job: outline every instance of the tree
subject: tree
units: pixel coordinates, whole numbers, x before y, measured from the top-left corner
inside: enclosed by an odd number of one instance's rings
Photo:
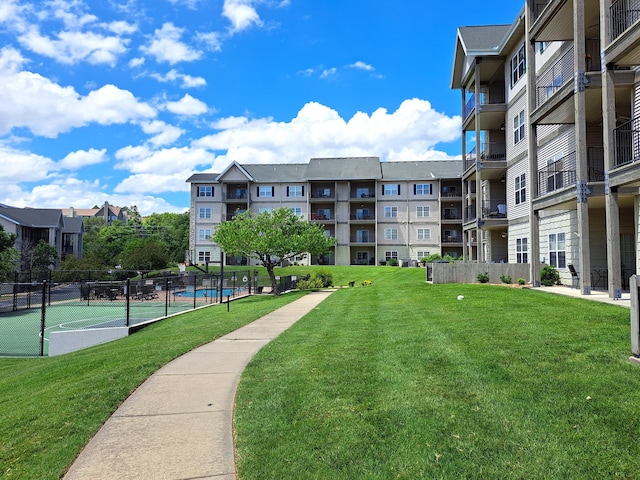
[[[36,246],[29,245],[24,248],[21,256],[23,264],[27,266],[27,269],[37,274],[41,274],[46,271],[58,261],[58,253],[55,247],[52,246],[44,240],[41,239]]]
[[[185,252],[189,247],[189,212],[180,214],[174,213],[154,213],[145,218],[143,223],[143,227],[146,232],[162,241],[166,246],[171,261],[176,263],[184,261]]]
[[[7,233],[2,225],[0,225],[0,281],[4,281],[10,279],[12,274],[15,270],[17,261],[19,256],[19,252],[14,246],[16,235],[14,234]]]
[[[130,238],[124,246],[121,256],[121,265],[124,270],[148,271],[166,268],[169,261],[169,257],[166,250],[166,246],[162,242],[152,238]]]
[[[270,278],[273,294],[280,295],[274,272],[274,268],[283,261],[305,253],[316,255],[328,252],[334,245],[336,239],[325,236],[323,225],[309,223],[296,216],[290,209],[280,208],[273,211],[256,214],[249,212],[239,213],[233,220],[220,224],[215,230],[211,240],[220,245],[226,255],[244,256],[258,260],[265,267]]]

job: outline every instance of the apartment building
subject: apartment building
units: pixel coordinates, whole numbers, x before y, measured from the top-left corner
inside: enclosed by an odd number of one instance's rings
[[[451,87],[462,91],[463,117],[463,175],[465,256],[479,262],[494,261],[505,254],[510,262],[529,263],[532,281],[539,281],[541,267],[547,263],[557,268],[564,283],[571,283],[571,265],[577,272],[582,294],[589,294],[592,288],[606,289],[612,298],[619,297],[622,290],[627,289],[629,276],[638,271],[638,236],[640,169],[640,140],[637,110],[640,105],[640,90],[637,76],[640,53],[640,2],[601,0],[528,0],[512,25],[493,25],[458,28]],[[494,203],[506,205],[504,216],[494,219]]]
[[[462,161],[445,161],[382,162],[376,157],[356,157],[352,158],[311,158],[308,163],[292,164],[241,164],[234,161],[220,173],[198,173],[186,180],[191,184],[190,238],[187,262],[202,264],[220,259],[220,248],[209,239],[218,224],[232,219],[239,212],[249,211],[258,213],[279,208],[290,208],[303,219],[323,225],[326,235],[336,238],[335,248],[327,255],[299,258],[300,263],[318,265],[376,265],[394,258],[409,264],[416,263],[420,258],[435,253],[457,257],[462,256],[462,196],[461,181]],[[245,264],[248,259],[226,258],[226,264]]]

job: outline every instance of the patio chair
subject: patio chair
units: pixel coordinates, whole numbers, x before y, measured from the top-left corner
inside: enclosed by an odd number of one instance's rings
[[[567,266],[571,274],[572,278],[572,288],[578,288],[579,286],[579,272],[577,272],[573,264],[568,264]]]

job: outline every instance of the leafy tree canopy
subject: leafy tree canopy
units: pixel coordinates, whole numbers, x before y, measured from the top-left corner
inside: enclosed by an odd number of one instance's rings
[[[227,255],[250,257],[259,261],[266,269],[270,277],[274,294],[279,294],[274,268],[283,261],[305,253],[315,255],[325,253],[330,250],[335,243],[335,239],[326,236],[322,225],[312,224],[299,218],[289,208],[280,208],[273,211],[256,214],[249,212],[240,213],[232,221],[224,222],[217,227],[212,237],[213,241],[219,245]]]

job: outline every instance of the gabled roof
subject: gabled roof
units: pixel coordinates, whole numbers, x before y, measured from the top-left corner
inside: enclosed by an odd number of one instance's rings
[[[305,179],[309,181],[328,180],[374,180],[382,178],[382,174],[381,163],[379,157],[351,157],[349,158],[311,158],[306,169]]]
[[[195,173],[189,177],[186,181],[188,183],[218,183],[218,177],[222,174],[216,173]]]
[[[383,176],[383,180],[410,180],[451,179],[460,178],[462,174],[462,160],[425,160],[423,161],[405,161],[383,162],[381,164]]]
[[[451,82],[451,89],[460,89],[465,71],[466,57],[471,57],[496,56],[505,55],[506,51],[512,46],[511,43],[515,34],[524,29],[524,7],[512,24],[469,26],[458,27],[457,31]]]
[[[79,233],[84,231],[84,222],[82,217],[69,217],[63,216],[63,233]]]
[[[17,224],[33,228],[54,228],[63,225],[62,216],[62,211],[58,209],[22,208],[2,206],[0,209],[0,216]]]
[[[218,176],[215,180],[219,180],[229,171],[235,168],[239,170],[246,176],[249,181],[253,181],[252,177],[242,165],[235,161],[234,161],[226,167]]]
[[[251,181],[258,183],[285,182],[305,182],[305,173],[307,168],[307,164],[244,164],[245,169],[251,177]]]

